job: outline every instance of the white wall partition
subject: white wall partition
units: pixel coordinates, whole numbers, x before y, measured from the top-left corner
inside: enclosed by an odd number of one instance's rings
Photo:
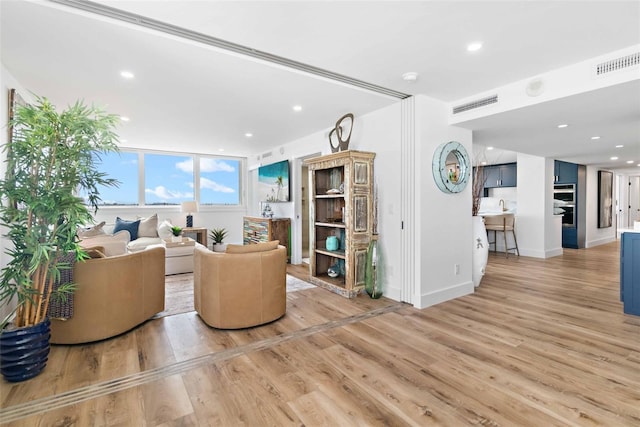
[[[472,154],[472,134],[470,130],[447,125],[448,108],[446,103],[424,96],[417,96],[415,101],[416,129],[415,174],[417,208],[416,213],[416,222],[420,222],[416,233],[418,250],[416,254],[417,272],[416,280],[419,285],[420,296],[413,304],[418,308],[423,308],[473,292],[472,273],[472,204],[471,185],[467,186],[461,193],[446,194],[439,190],[433,178],[431,168],[433,154],[438,146],[449,141],[459,142]]]
[[[398,300],[413,304],[420,296],[420,287],[415,285],[420,282],[415,279],[420,276],[420,248],[417,244],[420,224],[416,219],[419,213],[416,209],[420,199],[420,194],[416,190],[418,186],[416,177],[417,175],[415,158],[416,146],[416,131],[415,98],[411,97],[402,101],[401,106],[401,177],[402,181],[401,190],[401,252],[400,266],[402,270],[400,293]]]
[[[516,232],[520,254],[526,256],[545,258],[556,256],[562,254],[561,239],[561,229],[557,223],[557,218],[553,216],[553,192],[554,160],[545,158],[519,153],[517,159],[518,168],[517,173],[517,201]]]

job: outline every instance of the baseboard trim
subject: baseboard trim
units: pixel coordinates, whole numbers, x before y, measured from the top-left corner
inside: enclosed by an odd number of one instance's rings
[[[585,247],[588,248],[597,246],[613,242],[617,240],[614,236],[609,236],[611,237],[607,237],[589,241],[590,242],[586,242]]]
[[[469,281],[461,284],[456,285],[443,289],[423,294],[420,297],[420,303],[414,307],[421,309],[429,307],[437,304],[473,293],[474,289],[473,282]]]

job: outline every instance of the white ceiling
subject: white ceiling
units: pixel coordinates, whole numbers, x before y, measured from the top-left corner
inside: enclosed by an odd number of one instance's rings
[[[409,94],[422,94],[451,102],[526,78],[640,43],[640,1],[377,1],[283,1],[100,1],[99,3]],[[251,155],[331,127],[337,118],[350,111],[357,117],[399,100],[226,52],[212,47],[78,11],[49,2],[3,0],[0,4],[2,63],[22,85],[62,106],[81,98],[132,119],[118,130],[126,146],[200,152]],[[640,163],[640,82],[633,82],[463,123],[474,131],[474,142],[509,150],[608,167],[624,167],[627,159]],[[477,39],[485,44],[479,52],[469,54],[464,46]],[[573,124],[560,135],[554,127],[559,117]],[[407,71],[419,72],[418,82],[408,83],[400,78]],[[137,78],[126,82],[117,75],[123,68],[134,72]],[[299,114],[291,110],[295,103],[304,107]],[[601,134],[597,143],[584,138]],[[615,153],[621,158],[617,163],[608,159]],[[624,149],[613,148],[623,142]]]

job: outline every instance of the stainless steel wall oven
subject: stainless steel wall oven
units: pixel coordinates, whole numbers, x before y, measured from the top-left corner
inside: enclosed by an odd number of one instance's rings
[[[559,207],[564,210],[562,217],[562,223],[563,227],[576,227],[576,188],[575,184],[556,184],[554,187],[554,199],[564,202]]]

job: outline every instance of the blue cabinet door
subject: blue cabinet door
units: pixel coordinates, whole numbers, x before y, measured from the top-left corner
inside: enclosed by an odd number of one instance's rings
[[[484,175],[485,181],[484,188],[494,188],[499,187],[500,173],[499,169],[494,166],[484,166]]]
[[[626,232],[622,233],[621,248],[620,274],[621,290],[621,299],[623,302],[623,310],[625,314],[640,315],[640,233]]]
[[[578,180],[578,166],[577,164],[561,161],[556,160],[554,164],[554,168],[556,179],[556,183],[563,184],[576,184]]]
[[[500,166],[500,178],[502,187],[517,187],[517,163],[510,163],[512,164],[507,164]]]
[[[577,229],[574,227],[568,227],[562,226],[562,248],[569,248],[578,249],[577,233]]]

